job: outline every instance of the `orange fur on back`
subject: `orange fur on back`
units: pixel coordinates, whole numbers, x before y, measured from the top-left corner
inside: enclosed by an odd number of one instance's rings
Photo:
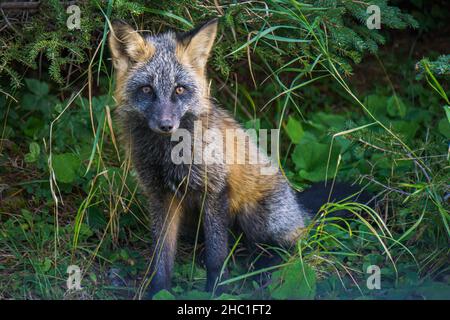
[[[275,188],[279,180],[279,175],[265,175],[261,174],[261,168],[265,166],[261,164],[254,164],[250,163],[249,148],[250,141],[245,139],[245,156],[244,154],[245,163],[241,164],[237,162],[238,156],[243,156],[238,154],[238,141],[235,135],[227,149],[226,130],[243,130],[236,120],[230,117],[228,113],[224,112],[217,108],[211,109],[212,115],[207,119],[202,119],[202,121],[207,121],[211,123],[205,127],[214,128],[218,128],[222,133],[224,139],[223,144],[227,157],[233,160],[232,164],[227,164],[226,167],[228,172],[227,181],[229,189],[229,200],[231,212],[235,214],[241,211],[242,208],[255,205],[263,199],[271,190]]]

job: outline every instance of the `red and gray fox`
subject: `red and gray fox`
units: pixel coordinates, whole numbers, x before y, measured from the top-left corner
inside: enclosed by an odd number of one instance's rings
[[[206,290],[211,291],[215,286],[228,253],[228,228],[235,222],[251,242],[288,246],[300,236],[309,218],[328,197],[328,191],[315,188],[310,202],[306,191],[300,195],[292,189],[280,171],[270,175],[261,173],[262,164],[240,163],[233,162],[206,164],[205,161],[173,163],[173,150],[178,142],[173,140],[173,135],[183,130],[193,134],[197,123],[205,130],[214,129],[226,137],[226,131],[240,129],[240,125],[230,114],[213,103],[209,94],[209,83],[206,76],[206,65],[217,31],[218,20],[214,19],[186,33],[167,32],[157,35],[139,33],[122,21],[113,22],[109,38],[109,44],[116,75],[116,87],[115,96],[118,106],[117,111],[123,140],[141,184],[149,200],[149,207],[152,220],[153,258],[151,264],[151,275],[150,292],[154,293],[162,289],[170,289],[171,277],[180,225],[185,216],[199,217],[200,212],[205,242],[205,260],[207,271]],[[218,141],[192,138],[194,154],[195,143],[207,146]],[[231,147],[231,157],[238,156],[236,148]],[[247,145],[255,146],[251,140]]]

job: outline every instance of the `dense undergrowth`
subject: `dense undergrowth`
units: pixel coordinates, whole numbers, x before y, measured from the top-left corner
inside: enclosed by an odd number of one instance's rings
[[[112,69],[104,42],[109,18],[124,18],[141,28],[156,31],[170,27],[183,31],[208,18],[220,15],[221,32],[211,60],[213,95],[223,107],[231,111],[246,128],[281,128],[280,159],[284,172],[295,188],[307,188],[312,182],[337,179],[360,183],[375,194],[381,206],[377,212],[350,202],[324,205],[319,219],[306,230],[304,238],[289,252],[275,248],[284,261],[274,269],[270,280],[262,286],[256,279],[259,273],[253,266],[258,257],[249,256],[240,234],[233,235],[232,253],[227,261],[231,276],[222,282],[229,290],[220,298],[311,299],[375,298],[424,299],[449,298],[449,173],[450,105],[448,93],[449,48],[441,45],[438,51],[427,48],[432,45],[431,32],[442,29],[443,10],[430,11],[420,0],[406,7],[418,20],[381,1],[277,1],[233,3],[218,6],[212,1],[191,1],[143,6],[137,1],[88,1],[82,5],[82,31],[67,31],[65,10],[55,10],[59,2],[49,1],[42,14],[24,18],[11,17],[1,35],[0,98],[0,298],[62,299],[92,299],[141,298],[144,291],[149,252],[149,220],[146,214],[146,201],[136,183],[135,175],[119,144],[114,118]],[[206,275],[202,262],[203,245],[184,240],[180,245],[171,292],[162,292],[155,298],[211,298],[203,289]],[[365,28],[365,8],[369,2],[379,4],[386,15],[382,32]],[[68,265],[78,265],[83,273],[82,291],[68,291],[66,285]],[[366,285],[367,267],[377,265],[381,271],[381,289],[370,290]],[[343,222],[327,215],[343,207],[354,213],[354,218]],[[411,37],[383,30],[416,27],[422,25]],[[400,37],[403,47],[391,54],[396,37]],[[419,49],[426,53],[427,60],[414,54]],[[389,45],[378,50],[387,38]],[[366,54],[372,55],[357,66]],[[436,7],[445,5],[437,0]]]

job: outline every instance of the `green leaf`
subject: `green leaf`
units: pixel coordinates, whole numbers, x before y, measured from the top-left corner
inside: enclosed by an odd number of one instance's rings
[[[247,122],[244,123],[244,128],[247,129],[251,129],[260,130],[260,119],[258,118],[247,121]]]
[[[123,260],[127,260],[129,259],[129,255],[127,251],[128,250],[122,249],[120,251],[120,256]]]
[[[190,290],[192,291],[187,291],[184,295],[183,293],[182,299],[191,300],[207,300],[211,298],[211,293],[209,293],[204,291],[194,290]]]
[[[273,298],[281,300],[292,299],[314,299],[316,292],[316,276],[314,270],[308,265],[299,260],[294,263],[285,267],[280,270],[276,271],[272,274],[272,282],[269,286],[269,290]]]
[[[95,273],[91,272],[90,274],[89,272],[89,277],[91,280],[92,281],[95,283],[97,283],[98,279],[97,281],[97,277]]]
[[[25,155],[25,160],[27,163],[31,163],[37,161],[39,157],[40,151],[40,145],[35,142],[31,142],[29,146],[29,150],[30,152]]]
[[[28,225],[33,225],[33,216],[31,212],[29,210],[25,209],[21,209],[21,214],[23,218],[24,218]]]
[[[45,273],[49,271],[52,265],[52,262],[50,258],[46,257],[42,264],[42,271]]]
[[[64,183],[70,183],[74,181],[77,176],[77,172],[80,166],[81,162],[78,156],[72,153],[66,153],[62,154],[54,155],[52,160],[52,164],[57,180]]]
[[[330,178],[334,176],[336,169],[337,160],[340,150],[338,146],[334,145],[331,154],[328,170],[327,173],[327,167],[330,145],[317,142],[311,140],[307,141],[304,138],[296,147],[292,155],[292,159],[301,178],[314,182],[318,182],[323,180],[327,177]]]
[[[175,300],[175,298],[173,294],[168,291],[168,290],[165,289],[160,291],[153,296],[153,300]]]
[[[439,132],[447,138],[450,139],[450,106],[446,105],[445,104],[444,109],[446,116],[447,117],[443,119],[439,122],[438,127]]]
[[[22,107],[26,110],[34,111],[36,108],[38,100],[34,94],[26,93],[22,96],[22,97],[20,102]]]
[[[387,106],[387,102],[388,98],[384,96],[375,94],[371,94],[373,95],[368,95],[365,100],[365,104],[374,116],[379,117],[385,115],[386,115]]]
[[[450,106],[446,105],[445,104],[444,108],[449,125],[450,123]]]
[[[242,297],[239,295],[234,295],[226,293],[222,293],[218,298],[217,296],[217,300],[242,300]]]
[[[394,129],[394,131],[400,133],[406,137],[408,139],[413,139],[420,127],[420,126],[417,122],[405,121],[401,120],[397,120],[395,121],[391,121],[391,124]]]
[[[312,115],[312,122],[317,123],[323,125],[325,129],[333,128],[339,130],[343,130],[345,129],[345,125],[346,119],[344,116],[328,113],[322,112],[318,112]]]
[[[450,139],[450,124],[448,120],[444,118],[439,121],[438,128],[439,132],[447,138]]]
[[[36,95],[41,96],[47,95],[49,91],[49,88],[47,83],[39,81],[35,79],[25,79],[25,80],[27,87],[30,91]]]
[[[389,115],[393,117],[398,116],[402,118],[405,117],[407,108],[401,98],[396,95],[394,95],[389,98],[387,102],[387,110]]]
[[[34,138],[39,135],[40,132],[44,129],[45,125],[45,124],[41,119],[34,117],[29,117],[23,127],[24,134],[32,138]]]
[[[89,226],[93,229],[101,230],[101,229],[106,227],[107,223],[107,221],[104,214],[102,210],[95,206],[92,206],[88,208],[87,213],[87,219]]]
[[[294,144],[298,144],[303,136],[304,135],[304,131],[302,126],[300,122],[290,115],[286,126],[286,130],[289,137]]]

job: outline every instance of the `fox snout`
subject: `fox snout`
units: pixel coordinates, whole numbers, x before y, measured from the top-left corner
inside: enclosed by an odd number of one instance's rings
[[[167,118],[163,119],[162,119],[159,124],[159,130],[166,133],[172,132],[175,126],[174,127],[174,123],[173,119]]]
[[[157,133],[164,134],[170,134],[177,130],[179,128],[180,122],[180,118],[179,120],[177,116],[170,114],[166,114],[158,115],[152,114],[154,115],[147,116],[148,124],[150,129]]]

